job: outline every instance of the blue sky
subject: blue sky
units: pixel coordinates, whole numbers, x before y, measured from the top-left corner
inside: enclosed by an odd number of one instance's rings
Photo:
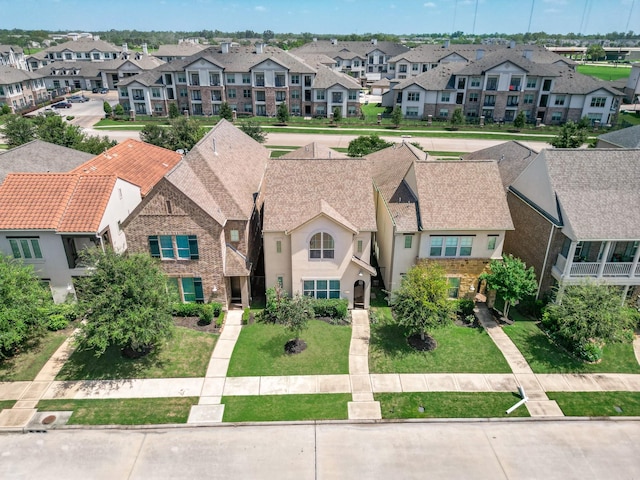
[[[203,29],[229,31],[252,30],[257,31],[331,33],[340,34],[378,32],[398,34],[423,33],[448,33],[459,30],[468,33],[508,33],[527,32],[531,18],[531,31],[545,31],[549,33],[605,33],[613,31],[640,30],[640,0],[99,0],[0,0],[0,28],[40,29],[74,31],[90,31],[118,29],[194,31]]]

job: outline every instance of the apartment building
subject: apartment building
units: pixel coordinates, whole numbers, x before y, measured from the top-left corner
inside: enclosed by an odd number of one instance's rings
[[[22,48],[17,46],[11,45],[0,45],[0,66],[8,66],[19,69],[23,70],[27,70],[27,65],[23,50]]]
[[[7,104],[13,113],[17,113],[34,106],[38,103],[49,99],[43,75],[39,73],[20,69],[10,66],[2,65],[0,68],[0,106]]]

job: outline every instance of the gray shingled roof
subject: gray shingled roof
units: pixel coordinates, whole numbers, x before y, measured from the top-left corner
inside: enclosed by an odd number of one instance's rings
[[[0,45],[0,52],[8,54],[12,49],[15,53],[23,53],[23,48],[15,45],[6,45],[2,44],[4,45]]]
[[[521,52],[514,50],[507,49],[505,50],[500,50],[486,54],[482,59],[471,62],[458,72],[459,75],[483,75],[486,71],[504,63],[508,62],[513,64],[525,71],[530,75],[546,77],[554,77],[559,75],[557,67],[552,65],[535,62],[524,57]]]
[[[94,157],[94,155],[39,140],[34,140],[20,146],[4,151],[0,152],[0,184],[8,173],[28,173],[67,172],[75,168]]]
[[[272,60],[286,68],[290,71],[302,73],[313,73],[316,71],[308,65],[301,59],[286,51],[276,47],[265,46],[261,54],[256,53],[256,47],[240,46],[236,47],[230,47],[228,53],[222,53],[221,47],[210,47],[190,57],[184,59],[186,66],[202,58],[212,62],[223,67],[228,72],[248,72],[257,65],[268,60]]]
[[[463,160],[493,160],[497,161],[503,186],[506,190],[513,182],[531,162],[536,157],[538,153],[517,141],[510,141],[495,146],[467,154],[462,157]]]
[[[45,77],[41,73],[28,71],[15,68],[10,66],[2,65],[0,68],[0,85],[6,85],[26,81],[33,79],[39,79]]]
[[[313,82],[313,88],[327,89],[335,85],[339,85],[347,89],[355,90],[359,90],[361,87],[360,83],[352,77],[341,72],[332,69],[323,65],[318,65],[316,75]]]
[[[158,46],[158,50],[151,54],[157,57],[186,57],[191,56],[209,47],[208,46],[189,42],[184,42],[179,44],[166,44]]]
[[[546,164],[551,184],[561,209],[563,222],[569,226],[579,240],[603,240],[607,239],[626,240],[640,240],[640,150],[631,149],[548,149],[539,153]]]
[[[102,40],[86,39],[80,39],[65,42],[48,48],[43,51],[48,52],[61,52],[67,50],[75,52],[86,52],[96,50],[103,52],[120,52],[121,48]]]
[[[454,84],[452,81],[452,76],[457,74],[465,68],[466,64],[462,63],[445,63],[418,75],[402,81],[395,86],[392,90],[401,90],[415,84],[428,91],[440,91],[448,88],[453,90]]]
[[[264,182],[264,213],[263,230],[271,232],[286,232],[294,229],[319,215],[324,214],[343,224],[347,228],[359,231],[376,231],[376,221],[369,161],[362,159],[308,159],[302,160],[272,159],[267,169]]]
[[[581,74],[568,68],[555,68],[558,74],[553,83],[553,93],[566,94],[587,94],[600,89],[604,89],[613,94],[622,97],[623,93],[616,89],[608,82],[594,78],[590,76]]]
[[[197,177],[208,193],[215,201],[225,220],[249,220],[253,212],[254,204],[254,194],[259,192],[269,153],[267,149],[226,120],[222,120],[198,142],[180,163],[186,163],[192,172]],[[202,198],[202,188],[195,182],[191,183],[186,177],[178,181],[178,175],[188,176],[189,172],[183,171],[179,165],[174,171],[167,175],[167,179],[173,182],[184,193],[189,197],[193,194],[198,198]]]
[[[342,153],[332,149],[324,145],[314,142],[279,157],[281,159],[321,159],[348,158],[348,156]]]
[[[488,161],[436,161],[432,162],[416,162],[415,165],[422,230],[513,230],[513,225],[496,162]]]
[[[599,136],[598,139],[621,148],[630,148],[635,149],[640,148],[640,125],[633,126],[610,132]]]
[[[403,45],[397,43],[385,41],[378,41],[375,45],[371,42],[353,41],[338,41],[335,45],[330,41],[319,40],[315,42],[311,42],[292,50],[295,53],[299,52],[304,53],[322,53],[334,58],[339,57],[346,59],[350,57],[345,56],[350,52],[357,55],[361,58],[365,58],[368,53],[375,50],[381,51],[390,56],[395,56],[400,54],[409,50],[409,48]]]

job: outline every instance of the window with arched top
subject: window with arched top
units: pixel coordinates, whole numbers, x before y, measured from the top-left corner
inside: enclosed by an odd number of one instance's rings
[[[325,232],[320,232],[315,234],[314,234],[309,243],[309,259],[334,259],[334,238],[329,234]]]

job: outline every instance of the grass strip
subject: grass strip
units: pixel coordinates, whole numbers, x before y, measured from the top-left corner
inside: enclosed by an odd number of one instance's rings
[[[91,380],[141,378],[169,378],[204,377],[218,335],[210,334],[176,326],[174,337],[144,357],[137,359],[129,359],[122,356],[119,347],[110,347],[101,357],[96,357],[92,351],[74,352],[65,364],[56,378],[58,380]]]
[[[521,399],[516,393],[502,392],[480,392],[476,393],[458,392],[421,392],[419,393],[381,393],[373,395],[375,400],[380,401],[382,417],[386,419],[431,418],[486,418],[509,417],[526,417],[530,416],[526,407],[521,406],[509,415],[504,412]]]
[[[13,407],[17,400],[0,400],[0,411],[4,409],[9,409]]]
[[[601,362],[596,364],[586,363],[572,356],[568,352],[557,345],[539,328],[536,322],[522,319],[513,309],[509,315],[516,320],[513,325],[504,326],[503,330],[515,344],[527,361],[534,373],[627,373],[640,374],[640,366],[635,357],[632,344],[609,344],[605,345]]]
[[[223,418],[224,422],[290,421],[348,419],[347,404],[351,399],[351,394],[310,394],[308,395],[280,395],[258,396],[227,396],[222,398],[222,402],[225,406]]]
[[[388,308],[378,307],[377,311],[388,315],[379,317],[379,323],[371,325],[371,335],[369,349],[369,368],[371,373],[511,373],[509,366],[501,353],[484,329],[478,328],[461,327],[453,325],[429,332],[437,342],[437,347],[434,351],[424,352],[418,351],[409,346],[405,330],[389,322],[390,312]]]
[[[546,392],[549,398],[556,401],[566,416],[587,416],[591,417],[608,416],[640,416],[640,392]]]
[[[42,400],[37,404],[38,411],[74,411],[67,424],[72,425],[138,425],[155,424],[186,423],[188,418],[191,406],[198,403],[198,397],[178,397],[174,398],[117,399],[50,400]]]
[[[48,332],[41,338],[28,345],[18,354],[0,361],[0,381],[32,381],[57,349],[58,349],[70,333],[71,329],[67,329],[54,332]]]
[[[232,355],[227,375],[231,377],[236,376],[318,375],[323,374],[347,374],[349,367],[348,355],[351,336],[351,327],[331,325],[319,320],[311,320],[308,329],[302,332],[301,337],[307,344],[307,348],[301,353],[292,355],[286,354],[284,350],[285,343],[293,337],[280,325],[258,323],[243,327]]]

